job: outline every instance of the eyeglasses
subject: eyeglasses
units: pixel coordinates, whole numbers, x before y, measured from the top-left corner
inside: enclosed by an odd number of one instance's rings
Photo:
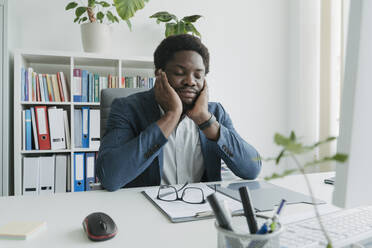
[[[186,203],[193,204],[203,204],[206,202],[204,197],[204,193],[202,189],[197,187],[185,187],[189,184],[188,183],[187,181],[181,188],[177,190],[174,186],[168,185],[161,185],[159,188],[158,192],[157,199],[164,201],[170,202],[175,201],[182,201]],[[178,191],[179,193],[182,189],[183,191],[181,197],[179,197]]]

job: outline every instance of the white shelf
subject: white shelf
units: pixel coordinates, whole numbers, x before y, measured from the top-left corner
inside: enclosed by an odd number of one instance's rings
[[[22,149],[21,154],[36,154],[53,153],[69,153],[72,151],[68,149],[69,150],[23,150]]]
[[[84,106],[90,106],[95,109],[99,108],[100,103],[94,102],[31,102],[21,101],[21,67],[25,68],[32,67],[36,73],[42,73],[55,74],[59,71],[63,71],[69,85],[70,93],[70,98],[73,94],[72,85],[73,71],[75,68],[84,69],[100,75],[106,75],[110,74],[118,77],[140,75],[145,77],[154,76],[154,67],[152,57],[131,57],[123,58],[116,55],[108,55],[87,53],[56,51],[15,50],[14,55],[14,114],[14,151],[14,191],[15,195],[21,195],[22,191],[22,162],[24,156],[40,156],[48,154],[57,154],[70,153],[70,164],[73,165],[73,155],[77,152],[98,152],[99,149],[87,148],[76,148],[60,150],[32,150],[30,151],[22,150],[22,126],[21,111],[26,108],[42,105],[49,106],[59,106],[68,111],[69,124],[71,139],[71,147],[75,147],[74,140],[74,109],[78,109]]]
[[[59,105],[67,105],[67,106],[71,105],[71,102],[31,102],[21,101],[20,104],[25,105],[54,105],[52,106]]]
[[[73,102],[73,105],[80,106],[100,106],[100,103],[98,102]]]
[[[73,151],[76,152],[98,152],[99,148],[74,148]]]

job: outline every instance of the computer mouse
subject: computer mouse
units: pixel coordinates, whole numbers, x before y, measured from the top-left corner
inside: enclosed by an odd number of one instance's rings
[[[118,230],[116,225],[112,218],[108,215],[102,212],[94,212],[89,215],[84,219],[82,224],[85,232],[90,240],[95,241],[102,241],[107,240],[112,238],[116,235]]]

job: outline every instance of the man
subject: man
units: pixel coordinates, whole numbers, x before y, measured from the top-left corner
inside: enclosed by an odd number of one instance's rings
[[[112,103],[110,115],[107,124],[107,131],[103,138],[97,161],[97,174],[104,188],[111,191],[124,187],[149,186],[164,184],[179,184],[187,182],[214,181],[221,181],[221,158],[235,175],[245,179],[254,179],[262,168],[257,151],[240,137],[233,127],[230,117],[219,103],[208,102],[208,85],[205,77],[209,71],[209,52],[199,39],[190,35],[176,35],[164,39],[155,51],[154,56],[156,82],[153,89],[124,98],[116,99]]]

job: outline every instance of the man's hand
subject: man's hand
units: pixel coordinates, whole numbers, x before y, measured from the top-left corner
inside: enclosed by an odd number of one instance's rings
[[[162,108],[165,112],[165,113],[170,112],[181,115],[183,107],[182,102],[180,98],[177,94],[175,90],[171,87],[168,81],[166,74],[161,70],[159,70],[156,76],[156,82],[154,87],[155,97],[155,98],[157,102]]]
[[[208,88],[206,80],[204,80],[204,85],[202,90],[195,103],[194,107],[190,110],[186,112],[186,115],[191,119],[198,125],[199,125],[208,120],[211,116],[211,115],[208,111],[208,103],[209,97]]]

